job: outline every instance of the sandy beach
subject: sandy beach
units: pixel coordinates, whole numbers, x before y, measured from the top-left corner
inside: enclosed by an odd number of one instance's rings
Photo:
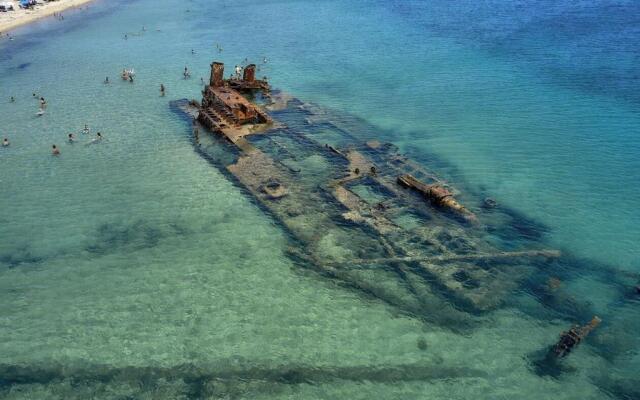
[[[78,7],[93,0],[59,0],[52,2],[46,2],[40,1],[34,8],[28,9],[21,9],[17,0],[2,0],[0,3],[12,3],[15,10],[6,12],[0,12],[0,32],[5,33],[11,30],[39,19],[46,17],[51,16],[55,13],[61,12],[68,9]]]

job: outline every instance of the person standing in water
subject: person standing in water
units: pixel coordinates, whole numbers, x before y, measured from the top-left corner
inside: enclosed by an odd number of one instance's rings
[[[68,142],[70,143],[74,143],[75,139],[75,137],[73,133],[69,133],[68,136]]]
[[[90,131],[87,124],[86,123],[82,131],[83,134],[88,134]]]
[[[187,66],[185,66],[183,74],[185,80],[186,79],[190,77],[190,74],[188,70]]]
[[[109,77],[106,77],[104,81],[104,84],[109,84]]]
[[[11,96],[10,98],[10,102],[13,102],[11,103],[15,102],[15,100],[14,96]]]
[[[163,84],[161,84],[160,87],[160,92],[161,96],[165,96],[165,88]]]
[[[60,155],[60,152],[56,145],[54,144],[52,147],[52,155],[56,156]]]

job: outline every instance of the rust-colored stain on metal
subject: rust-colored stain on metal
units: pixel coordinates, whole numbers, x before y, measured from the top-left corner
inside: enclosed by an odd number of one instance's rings
[[[210,130],[222,134],[234,143],[240,138],[263,129],[272,122],[271,118],[261,109],[246,99],[244,95],[258,90],[268,92],[269,88],[265,81],[255,80],[255,65],[250,65],[245,68],[244,79],[240,80],[236,78],[224,79],[224,63],[214,62],[211,65],[211,73],[210,84],[204,88],[202,103],[197,119]]]

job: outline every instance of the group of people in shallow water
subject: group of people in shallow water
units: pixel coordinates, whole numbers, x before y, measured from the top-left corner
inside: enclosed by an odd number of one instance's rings
[[[97,132],[95,138],[85,144],[87,145],[94,144],[101,142],[103,139],[101,132]],[[52,145],[52,153],[55,157],[56,156],[60,155],[60,151],[56,144]],[[76,139],[75,135],[73,133],[69,133],[67,141],[71,144],[75,143]],[[86,123],[85,126],[82,131],[83,134],[89,134],[90,131]]]
[[[134,83],[134,79],[135,73],[133,69],[123,69],[121,76],[122,80],[127,81],[127,79],[130,83]],[[107,85],[109,82],[108,77],[106,77],[105,82]]]
[[[250,63],[249,62],[248,58],[245,58],[242,65],[235,65],[233,74],[231,76],[232,79],[236,79],[238,80],[242,79],[244,69],[244,65],[248,65]],[[268,60],[267,57],[263,57],[263,64],[267,64]],[[258,66],[256,70],[260,71],[260,66]]]
[[[123,69],[120,75],[123,81],[129,81],[130,83],[134,83],[134,79],[135,73],[134,69]],[[184,79],[188,79],[192,76],[187,66],[185,66],[183,74]],[[106,85],[111,84],[108,76],[104,79],[103,83]],[[165,88],[163,84],[161,84],[161,95],[164,96],[165,94]],[[205,83],[204,82],[203,78],[201,78],[201,82]],[[12,103],[14,101],[13,96],[11,99]]]
[[[36,115],[40,116],[43,115],[47,107],[47,101],[42,96],[38,96],[35,92],[33,92],[32,97],[35,99],[39,99],[39,110]],[[9,102],[13,103],[17,102],[14,96],[10,96]]]
[[[47,107],[47,103],[43,96],[38,96],[35,92],[32,94],[33,98],[39,99],[40,106],[37,115],[39,116],[43,115]],[[121,76],[123,80],[127,80],[133,84],[134,69],[123,69]],[[97,132],[96,137],[86,144],[88,145],[101,142],[103,139],[101,132]],[[232,77],[240,78],[243,68],[243,67],[236,65]],[[61,154],[57,145],[53,144],[52,147],[52,153],[55,157]],[[67,139],[70,144],[75,143],[76,139],[74,133],[69,133]],[[190,78],[191,74],[187,67],[185,66],[183,74],[184,79]],[[164,84],[160,84],[160,95],[165,97],[166,89]],[[10,145],[9,139],[5,137],[2,142],[2,147],[9,147]],[[86,123],[81,132],[89,135],[90,131]],[[10,96],[10,102],[14,103],[16,100],[14,96]],[[109,84],[110,82],[108,77],[106,77],[103,84]],[[222,49],[217,43],[216,46],[221,53]],[[267,64],[267,59],[265,56],[262,63]],[[201,82],[205,84],[204,79],[201,77]],[[193,49],[191,54],[195,54]],[[245,59],[245,64],[249,61]]]
[[[97,132],[95,138],[85,144],[87,145],[100,143],[103,139],[101,132]],[[61,154],[59,147],[54,143],[52,146],[52,155],[57,156]],[[76,137],[74,133],[69,133],[67,139],[68,143],[72,144],[76,142]],[[9,138],[5,137],[2,142],[2,147],[9,147],[10,143]],[[90,134],[90,129],[86,123],[81,132],[84,134]]]
[[[87,145],[94,144],[101,142],[103,139],[101,132],[97,132],[95,138],[85,144]],[[69,133],[67,141],[71,144],[75,143],[76,139],[75,135],[73,133]],[[82,128],[82,133],[84,134],[88,134],[91,132],[90,131],[87,124],[86,123],[83,129]],[[54,155],[59,155],[60,151],[54,143],[52,153]]]

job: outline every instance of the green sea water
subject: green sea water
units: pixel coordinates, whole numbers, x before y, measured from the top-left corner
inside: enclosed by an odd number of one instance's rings
[[[64,21],[48,19],[12,32],[14,40],[0,40],[0,136],[10,138],[11,146],[0,149],[0,399],[240,398],[457,399],[482,398],[632,399],[637,397],[639,303],[631,290],[638,277],[638,159],[640,122],[632,57],[638,34],[623,28],[637,7],[610,3],[513,5],[495,0],[484,8],[468,1],[453,6],[443,2],[249,1],[97,1],[84,10],[66,12]],[[308,270],[285,254],[291,242],[286,232],[225,174],[192,149],[189,123],[169,107],[169,100],[200,97],[201,77],[207,80],[210,62],[217,58],[232,66],[246,59],[258,62],[274,86],[321,107],[363,119],[372,130],[360,133],[368,138],[389,141],[457,186],[490,197],[535,221],[535,232],[546,245],[559,248],[577,261],[561,272],[565,302],[550,306],[527,281],[500,310],[468,317],[474,327],[462,331],[406,315],[372,297]],[[572,323],[585,323],[593,312],[605,319],[600,331],[566,360],[566,371],[555,377],[536,374],[531,354],[552,344]],[[135,83],[122,82],[117,75],[125,67],[136,68]],[[35,93],[48,99],[46,115],[38,117]],[[97,130],[105,136],[101,143],[90,144]],[[52,143],[60,146],[60,157],[50,156]],[[192,71],[192,79],[181,79],[185,65]],[[168,88],[165,98],[158,95],[161,82]],[[73,131],[78,141],[70,145],[65,139]],[[541,271],[543,279],[555,272]]]

